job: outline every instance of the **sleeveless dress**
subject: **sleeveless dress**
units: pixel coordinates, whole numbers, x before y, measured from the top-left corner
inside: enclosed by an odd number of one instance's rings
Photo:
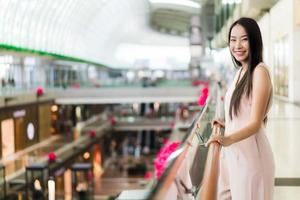
[[[220,162],[217,199],[220,200],[269,200],[273,199],[274,176],[275,168],[273,154],[269,143],[265,133],[265,129],[263,123],[258,132],[245,139],[235,143],[227,147],[222,147],[220,155]],[[233,115],[232,121],[230,118],[229,113],[230,99],[235,88],[235,84],[237,80],[237,75],[236,78],[228,89],[225,96],[225,136],[243,128],[250,121],[251,101],[251,94],[249,98],[245,96],[242,97],[238,116]],[[271,103],[272,96],[271,94],[265,115],[268,113]]]

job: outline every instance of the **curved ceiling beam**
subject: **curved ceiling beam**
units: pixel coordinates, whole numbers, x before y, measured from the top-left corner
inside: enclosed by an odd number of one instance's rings
[[[158,9],[163,9],[161,8],[167,9],[178,10],[190,13],[198,14],[201,7],[200,4],[190,0],[149,0],[151,4],[151,7],[153,10]]]

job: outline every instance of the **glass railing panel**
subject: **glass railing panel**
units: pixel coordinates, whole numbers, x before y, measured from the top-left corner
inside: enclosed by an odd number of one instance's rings
[[[177,197],[181,197],[178,199],[192,199],[196,197],[199,191],[201,181],[202,181],[205,165],[206,159],[207,149],[204,144],[210,136],[211,132],[211,120],[214,118],[216,111],[217,96],[213,94],[217,91],[212,89],[211,96],[210,94],[211,99],[208,100],[206,105],[202,111],[196,118],[188,130],[186,135],[181,142],[181,146],[179,148],[180,153],[171,161],[169,163],[166,169],[160,179],[153,186],[150,194],[148,199],[177,199]]]

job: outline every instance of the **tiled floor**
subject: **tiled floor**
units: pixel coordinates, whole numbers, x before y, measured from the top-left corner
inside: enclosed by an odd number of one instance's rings
[[[149,182],[145,180],[143,176],[129,176],[126,172],[126,170],[121,170],[120,171],[119,166],[109,163],[105,170],[103,174],[99,175],[95,174],[95,188],[94,192],[95,196],[96,199],[100,199],[110,197],[115,197],[125,190],[142,189],[144,189],[148,183]]]
[[[300,178],[300,159],[298,159],[300,152],[300,107],[292,104],[277,100],[274,100],[273,105],[271,111],[269,115],[269,119],[267,127],[267,134],[274,153],[276,167],[275,176],[282,178],[288,177],[289,178]],[[300,200],[300,185],[297,186],[290,187],[284,186],[275,186],[274,200]]]
[[[299,200],[300,198],[300,188],[299,186],[297,187],[275,187],[274,194],[274,200]]]

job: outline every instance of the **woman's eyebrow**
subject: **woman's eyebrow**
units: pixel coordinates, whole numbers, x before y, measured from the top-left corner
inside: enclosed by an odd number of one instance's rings
[[[239,36],[230,36],[230,38],[237,38]],[[243,35],[241,36],[240,37],[240,38],[247,37],[247,35]]]

